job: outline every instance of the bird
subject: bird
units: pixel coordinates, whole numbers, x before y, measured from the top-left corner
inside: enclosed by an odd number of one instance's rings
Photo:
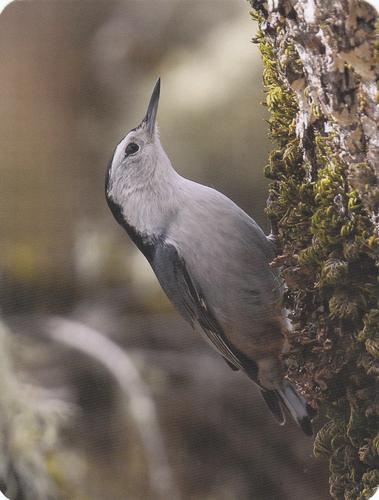
[[[307,435],[312,435],[312,409],[290,381],[285,377],[286,371],[282,355],[286,348],[285,333],[289,323],[282,304],[283,285],[279,275],[270,265],[276,254],[272,240],[249,215],[230,199],[218,191],[183,177],[175,170],[161,143],[156,117],[160,95],[160,77],[154,87],[145,116],[137,127],[131,129],[115,148],[106,170],[105,183],[105,197],[112,214],[150,264],[163,290],[176,309],[216,350],[233,370],[243,372],[255,383],[269,409],[279,424],[284,425],[288,412]]]

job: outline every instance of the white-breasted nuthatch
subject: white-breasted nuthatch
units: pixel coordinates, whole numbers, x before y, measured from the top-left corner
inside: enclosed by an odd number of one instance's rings
[[[115,149],[106,174],[106,199],[115,218],[148,260],[166,294],[182,316],[204,336],[234,370],[242,370],[257,384],[268,407],[281,424],[285,424],[285,407],[307,434],[312,434],[309,406],[285,377],[285,370],[281,357],[287,320],[281,304],[282,290],[280,279],[269,265],[275,256],[273,245],[253,219],[228,198],[215,190],[182,177],[174,169],[160,142],[156,121],[160,90],[160,79],[154,88],[146,114],[140,125],[130,131]]]

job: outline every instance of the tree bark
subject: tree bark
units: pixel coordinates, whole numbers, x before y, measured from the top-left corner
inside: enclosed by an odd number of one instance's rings
[[[279,255],[273,265],[280,265],[287,285],[285,304],[290,311],[293,328],[288,337],[290,348],[288,355],[289,377],[300,386],[310,404],[318,410],[324,422],[315,439],[315,455],[328,457],[330,468],[330,490],[332,498],[353,500],[370,498],[379,483],[378,457],[379,441],[377,422],[379,411],[377,384],[379,372],[379,287],[378,278],[379,256],[379,150],[377,88],[379,68],[374,64],[377,53],[375,38],[376,10],[366,3],[349,0],[326,2],[319,0],[250,0],[260,28],[255,41],[259,44],[264,64],[263,74],[271,135],[276,143],[266,167],[266,174],[271,181],[267,211],[278,246]]]

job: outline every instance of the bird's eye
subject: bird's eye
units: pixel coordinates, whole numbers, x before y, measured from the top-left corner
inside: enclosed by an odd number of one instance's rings
[[[135,153],[139,150],[139,146],[135,143],[132,142],[127,145],[125,152],[125,157],[126,157]]]

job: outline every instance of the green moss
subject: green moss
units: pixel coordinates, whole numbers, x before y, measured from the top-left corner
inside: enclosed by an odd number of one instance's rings
[[[288,335],[290,350],[288,354],[289,377],[298,383],[312,406],[319,409],[325,422],[315,437],[314,454],[329,459],[331,495],[336,499],[369,499],[378,483],[378,462],[379,440],[376,422],[379,412],[374,376],[379,374],[379,288],[378,284],[379,240],[371,216],[372,198],[368,197],[371,204],[366,203],[366,196],[373,184],[372,168],[365,164],[347,165],[336,152],[335,137],[321,132],[324,128],[319,125],[330,120],[316,107],[312,112],[317,121],[310,127],[302,145],[296,135],[296,118],[298,110],[296,95],[290,86],[293,81],[303,79],[301,64],[292,43],[283,49],[272,32],[265,33],[265,12],[259,4],[254,14],[260,28],[255,40],[261,51],[264,66],[263,75],[267,107],[270,113],[269,124],[270,134],[276,145],[269,157],[264,173],[271,181],[267,211],[277,241],[285,279],[288,287],[284,303],[290,311],[293,329]],[[350,181],[357,178],[361,181],[356,183]]]

